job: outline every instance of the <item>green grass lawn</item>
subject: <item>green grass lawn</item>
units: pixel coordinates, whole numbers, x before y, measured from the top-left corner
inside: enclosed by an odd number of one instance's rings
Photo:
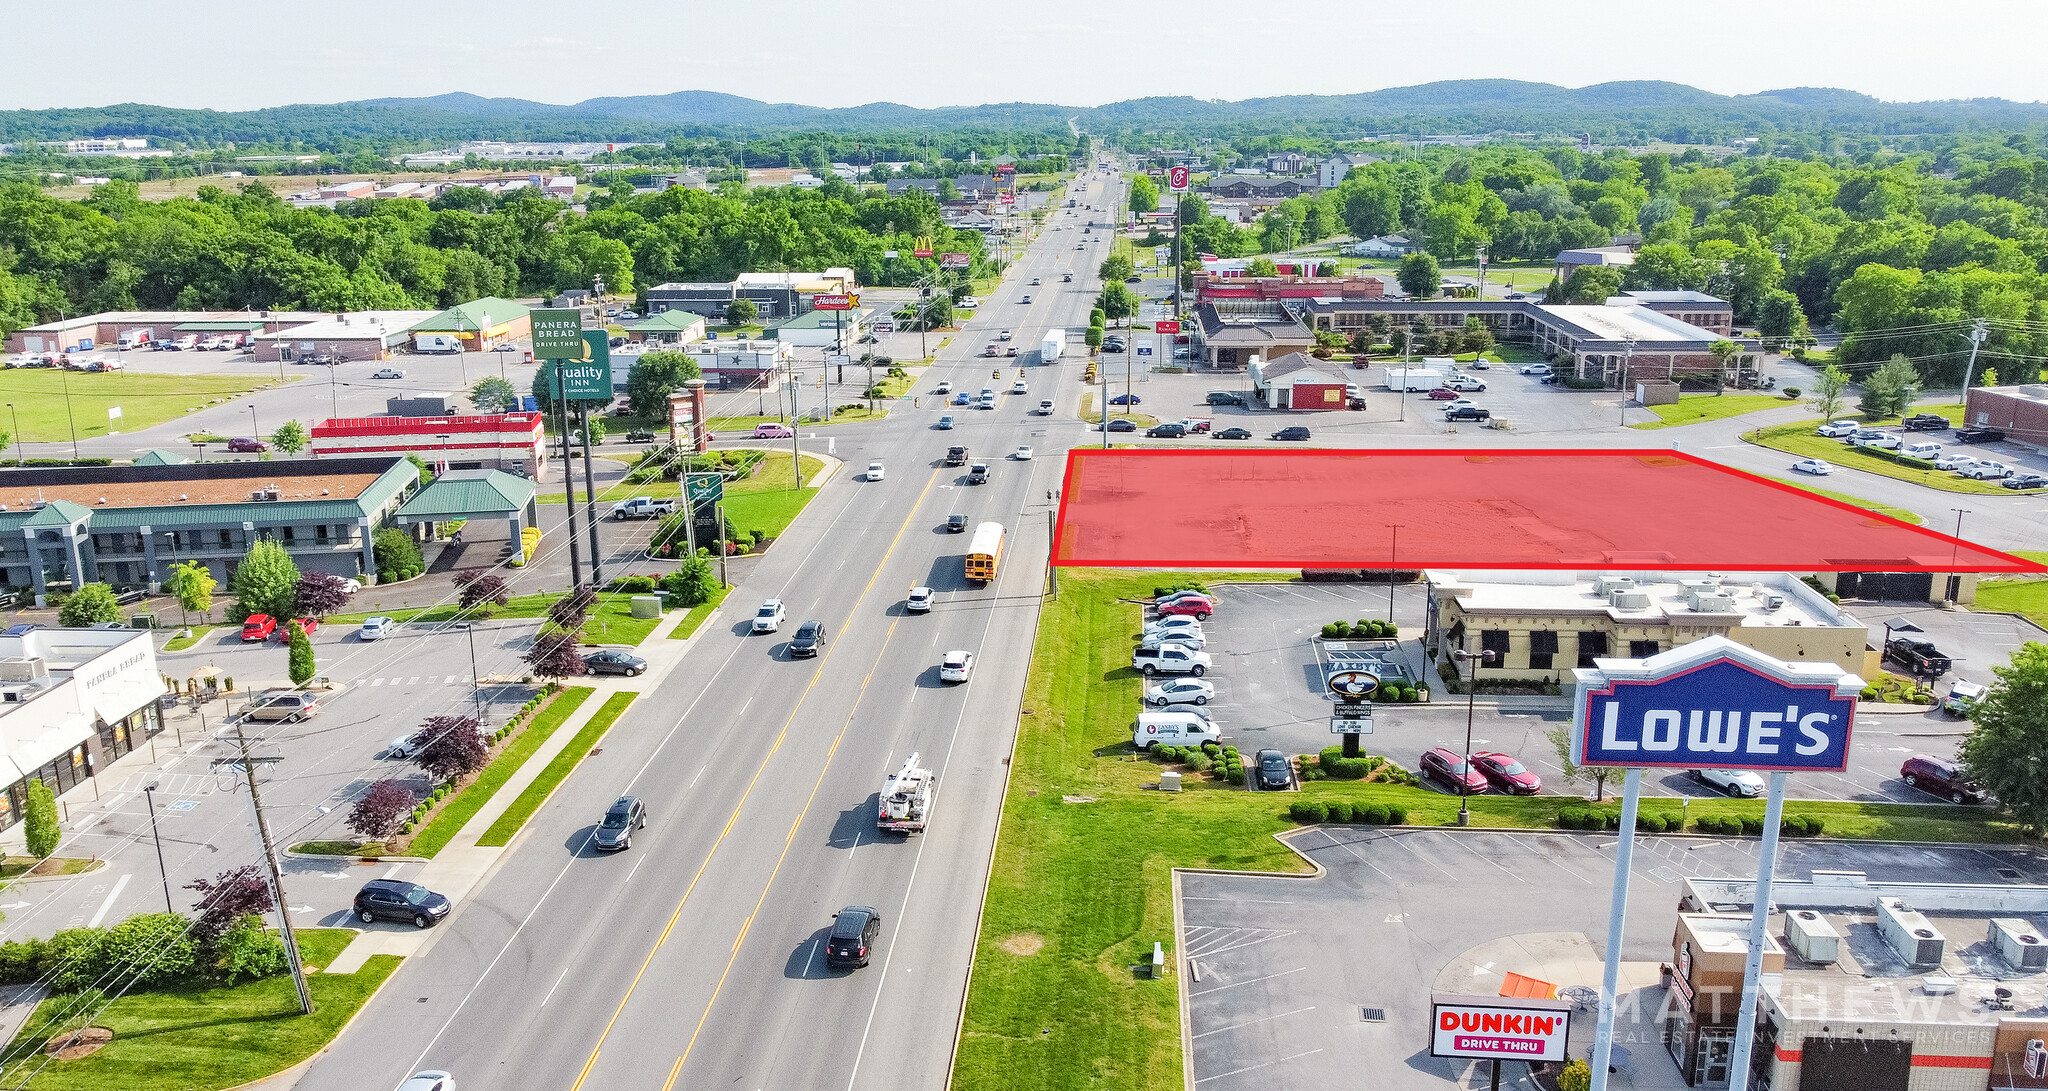
[[[1864,453],[1839,440],[1817,435],[1814,431],[1823,421],[1817,418],[1755,429],[1743,434],[1744,440],[1800,458],[1819,458],[1839,466],[1857,469],[1947,492],[1987,495],[2016,495],[1995,482],[1966,479],[1946,471],[1914,468]],[[1961,410],[1952,406],[1915,406],[1914,412],[1933,412],[1952,417]]]
[[[687,639],[699,629],[724,600],[733,588],[729,586],[720,586],[710,600],[691,608],[670,634],[670,639]]]
[[[590,612],[583,630],[584,640],[591,643],[638,645],[649,636],[663,618],[659,612],[654,618],[634,618],[631,612],[632,594],[624,593],[600,594],[598,602]],[[661,592],[650,592],[658,596]]]
[[[1909,510],[1875,502],[1859,497],[1811,486],[1804,481],[1789,478],[1771,477],[1770,479],[1823,497],[1850,504],[1911,524],[1919,525],[1925,522],[1921,516]]]
[[[513,803],[484,833],[478,843],[483,846],[503,846],[539,808],[553,791],[594,747],[637,694],[632,691],[612,694],[578,733],[528,786]]]
[[[11,402],[19,416],[20,439],[29,442],[51,442],[70,439],[74,421],[78,438],[136,432],[219,402],[241,397],[255,390],[278,385],[278,379],[257,373],[246,376],[204,376],[123,372],[90,374],[66,372],[60,369],[12,369],[0,375],[0,401]],[[13,416],[0,420],[0,428],[15,429]],[[110,421],[107,410],[120,407],[121,418]]]
[[[314,1014],[301,1016],[290,975],[280,975],[231,987],[195,986],[131,993],[112,1000],[90,1020],[115,1032],[111,1044],[79,1060],[51,1062],[37,1071],[33,1063],[16,1064],[8,1086],[45,1091],[206,1091],[250,1082],[288,1068],[326,1046],[400,962],[397,956],[377,955],[353,975],[312,974],[308,979],[315,1004]],[[308,969],[329,965],[356,935],[352,929],[298,929],[300,951]],[[76,995],[47,998],[30,1019],[19,1041],[39,1043],[56,1032],[75,1029],[75,1023],[58,1023]]]
[[[1978,586],[1976,600],[1972,607],[1980,610],[2020,614],[2039,625],[2048,626],[2048,578],[2015,578],[1983,581]]]
[[[187,649],[203,641],[212,630],[219,627],[215,625],[195,625],[190,627],[192,635],[190,637],[176,636],[166,643],[163,649],[166,652],[173,652]]]
[[[37,877],[81,874],[102,862],[91,858],[52,857],[41,859],[30,856],[9,856],[0,857],[0,880],[10,880],[33,872]]]
[[[1175,1091],[1182,1085],[1180,1023],[1174,986],[1136,979],[1130,970],[1158,943],[1173,944],[1170,868],[1203,867],[1298,873],[1309,870],[1270,836],[1291,826],[1284,804],[1303,797],[1401,803],[1416,826],[1454,822],[1459,800],[1427,790],[1324,780],[1282,801],[1191,775],[1179,796],[1148,791],[1162,767],[1133,756],[1128,729],[1143,681],[1128,665],[1128,648],[1143,619],[1139,599],[1171,574],[1065,570],[1058,599],[1048,602],[1037,635],[953,1079],[962,1090],[1097,1087]],[[2017,826],[1984,809],[1798,802],[1790,812],[1822,816],[1831,836],[1983,842],[2020,840]],[[1582,802],[1566,796],[1471,798],[1476,826],[1551,827],[1558,809]],[[1693,815],[1761,814],[1761,801],[1700,800],[1689,807]],[[1658,813],[1678,809],[1676,800],[1644,804]]]
[[[1678,402],[1646,407],[1649,411],[1655,413],[1659,420],[1629,425],[1633,429],[1648,430],[1721,419],[1797,403],[1780,396],[1768,394],[1732,394],[1720,395],[1682,395]]]
[[[822,460],[805,454],[801,464],[806,487],[796,488],[788,454],[777,452],[763,461],[750,478],[727,485],[724,503],[726,516],[741,534],[758,529],[771,538],[780,536],[817,493],[815,478],[823,466]]]
[[[448,844],[455,835],[547,740],[595,691],[588,687],[572,687],[559,693],[529,721],[470,784],[436,814],[411,840],[407,850],[410,855],[431,857]]]

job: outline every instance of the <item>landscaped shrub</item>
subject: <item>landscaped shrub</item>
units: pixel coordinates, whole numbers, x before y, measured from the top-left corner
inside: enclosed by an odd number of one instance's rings
[[[1781,831],[1785,836],[1802,837],[1820,836],[1824,828],[1824,820],[1814,815],[1786,815],[1781,822]]]
[[[1362,811],[1355,815],[1355,820],[1374,825],[1384,825],[1389,823],[1389,812],[1386,805],[1379,803],[1372,803],[1364,807]]]
[[[1332,640],[1339,640],[1348,637],[1348,626],[1343,623],[1327,623],[1322,626],[1321,633],[1322,638]]]
[[[1327,820],[1327,807],[1321,802],[1297,801],[1290,804],[1289,814],[1294,820],[1304,823],[1319,823]]]
[[[1213,767],[1214,763],[1207,753],[1198,750],[1188,755],[1184,760],[1185,766],[1194,773],[1206,773]]]
[[[1319,756],[1319,765],[1323,772],[1331,778],[1350,780],[1362,779],[1372,771],[1373,763],[1369,757],[1345,758],[1341,746],[1332,746],[1324,749]]]
[[[1744,817],[1740,818],[1740,825],[1741,833],[1745,835],[1760,836],[1763,828],[1761,817]]]
[[[1707,815],[1696,820],[1695,825],[1700,833],[1714,835],[1734,835],[1742,832],[1742,824],[1740,820],[1732,817]]]
[[[1327,820],[1331,822],[1344,823],[1354,821],[1354,811],[1351,803],[1344,801],[1332,801],[1326,804]]]
[[[1209,589],[1206,584],[1200,581],[1184,581],[1162,586],[1154,586],[1153,591],[1153,598],[1157,598],[1180,591],[1187,590],[1207,594]]]
[[[611,590],[618,593],[639,594],[651,593],[657,589],[656,579],[650,576],[640,575],[623,577],[613,580]]]
[[[1402,825],[1406,823],[1408,813],[1406,808],[1398,804],[1387,804],[1387,811],[1388,816],[1387,825]]]
[[[1226,778],[1229,783],[1235,786],[1240,786],[1244,784],[1246,779],[1244,769],[1240,766],[1231,766],[1227,772]]]
[[[38,980],[46,941],[39,938],[27,938],[19,941],[11,941],[0,945],[0,984],[11,985],[28,984]]]

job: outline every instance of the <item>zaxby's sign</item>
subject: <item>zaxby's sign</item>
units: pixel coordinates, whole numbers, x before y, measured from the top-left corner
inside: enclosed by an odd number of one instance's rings
[[[1576,763],[1594,766],[1704,768],[1768,771],[1845,770],[1857,698],[1865,683],[1832,663],[1785,662],[1720,636],[1711,636],[1643,660],[1598,659],[1596,668],[1578,670],[1578,723],[1574,738]]]

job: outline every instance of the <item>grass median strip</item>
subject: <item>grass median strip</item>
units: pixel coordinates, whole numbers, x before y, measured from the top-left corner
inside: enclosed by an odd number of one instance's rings
[[[1717,420],[1797,403],[1778,395],[1760,394],[1731,394],[1717,395],[1702,394],[1681,396],[1677,402],[1650,406],[1646,408],[1657,415],[1658,420],[1631,424],[1632,429],[1649,430]]]
[[[479,845],[496,847],[505,845],[589,752],[638,693],[620,692],[611,696],[578,733],[556,756],[479,840]]]
[[[574,687],[557,694],[475,779],[446,806],[412,839],[408,852],[412,855],[431,857],[444,847],[508,780],[595,691],[588,687]]]
[[[210,625],[190,626],[191,636],[175,636],[164,645],[163,652],[174,652],[187,649],[203,641],[211,631],[220,626]]]
[[[1131,574],[1069,569],[1061,573],[1061,595],[1045,605],[1027,685],[953,1080],[962,1091],[1093,1086],[1176,1091],[1183,1085],[1177,991],[1131,974],[1157,941],[1173,942],[1172,868],[1201,867],[1297,873],[1307,868],[1270,835],[1292,827],[1287,804],[1315,800],[1400,803],[1410,825],[1455,822],[1458,798],[1420,789],[1328,780],[1309,782],[1301,793],[1254,794],[1191,774],[1179,795],[1150,791],[1163,767],[1134,757],[1129,735],[1144,679],[1129,668],[1129,644],[1142,623],[1141,602],[1154,586],[1178,582],[1178,573]],[[1799,801],[1788,812],[1823,818],[1828,837],[1985,842],[2022,840],[2016,824],[1986,809]],[[1574,796],[1471,798],[1475,825],[1553,829],[1559,809],[1586,804]],[[1761,815],[1761,801],[1694,799],[1689,815]],[[1656,799],[1643,805],[1659,813],[1679,811],[1678,799]]]
[[[1817,435],[1814,430],[1825,422],[1818,418],[1759,428],[1743,433],[1743,440],[1801,458],[1817,458],[1841,467],[1861,470],[1947,492],[1989,495],[2016,495],[1995,481],[1963,478],[1948,471],[1935,470],[1930,462],[1923,467],[1906,465],[1863,451],[1840,440]],[[1946,450],[1967,452],[1968,448],[1953,445],[1952,437],[1937,433],[1923,433],[1908,437],[1946,443]],[[1930,412],[1951,417],[1956,406],[1923,406],[1914,406],[1914,412]],[[1873,425],[1892,431],[1898,431],[1897,425]]]
[[[301,1016],[291,977],[281,974],[234,986],[196,985],[133,992],[117,997],[94,1013],[90,1023],[113,1031],[113,1039],[101,1049],[78,1059],[65,1061],[25,1058],[12,1065],[7,1086],[45,1091],[181,1091],[238,1086],[284,1070],[326,1046],[399,964],[398,956],[376,955],[354,974],[313,973],[307,980],[316,1005],[313,1014]],[[64,1015],[79,1004],[80,994],[64,994],[44,1000],[25,1026],[20,1041],[37,1043],[78,1023]],[[303,928],[297,932],[301,954],[309,969],[329,965],[357,934],[351,929]]]
[[[705,602],[691,608],[683,619],[670,633],[670,639],[688,639],[699,629],[724,600],[732,589],[729,585],[719,587],[711,598]]]

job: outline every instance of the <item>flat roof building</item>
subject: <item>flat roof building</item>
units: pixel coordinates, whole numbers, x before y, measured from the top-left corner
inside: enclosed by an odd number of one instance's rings
[[[418,471],[407,458],[390,457],[0,470],[0,584],[33,590],[40,605],[53,586],[103,582],[126,588],[159,587],[174,563],[199,562],[225,586],[249,548],[266,539],[284,546],[302,570],[365,579],[375,571],[371,537],[418,483]]]
[[[146,630],[36,628],[15,636],[0,635],[0,747],[15,778],[0,795],[0,830],[22,821],[30,780],[43,779],[59,797],[104,773],[118,759],[144,745],[163,728],[157,700],[165,685],[158,672],[151,634]]]
[[[2048,1087],[2048,886],[1876,882],[1860,871],[1814,871],[1805,879],[1774,880],[1752,1060],[1754,1085],[1789,1091],[1984,1091]],[[1736,1086],[1725,1069],[1734,1035],[1754,880],[1695,878],[1684,881],[1662,1016],[1666,1046],[1692,1086]]]
[[[370,311],[333,314],[277,332],[259,334],[252,338],[252,353],[258,362],[285,362],[315,356],[337,357],[349,361],[385,360],[394,352],[410,349],[413,329],[420,323],[437,318],[443,312],[410,310],[402,311]]]
[[[383,416],[321,420],[310,431],[310,452],[317,458],[387,457],[414,454],[436,466],[439,473],[455,470],[504,470],[536,480],[543,479],[546,463],[542,416],[538,411],[502,414],[435,416]]]
[[[1880,673],[1867,626],[1793,575],[1782,573],[1698,574],[1654,571],[1587,573],[1562,571],[1429,571],[1426,643],[1442,648],[1438,663],[1459,670],[1453,651],[1496,654],[1494,661],[1479,668],[1481,680],[1547,683],[1567,688],[1575,684],[1574,668],[1593,666],[1595,657],[1644,658],[1716,634],[1783,660],[1829,662],[1865,678]],[[1469,679],[1477,659],[1461,669]]]

